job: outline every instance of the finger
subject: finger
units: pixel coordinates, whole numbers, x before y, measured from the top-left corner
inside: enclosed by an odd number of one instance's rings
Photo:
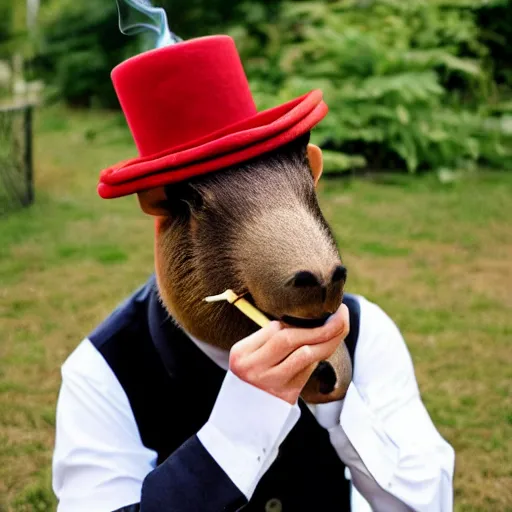
[[[339,338],[335,338],[327,342],[321,344],[311,345],[304,345],[300,347],[279,364],[270,369],[267,373],[268,378],[276,382],[289,382],[298,377],[311,365],[314,369],[320,361],[328,359],[343,341]]]
[[[275,391],[280,394],[281,397],[287,401],[292,404],[296,402],[311,375],[314,371],[317,365],[316,363],[305,369],[300,373],[284,384],[279,382],[276,386]]]
[[[292,378],[287,385],[287,386],[295,391],[299,395],[307,383],[319,363],[315,362],[304,369]]]
[[[259,348],[266,343],[282,329],[282,325],[277,321],[272,321],[266,326],[258,330],[252,334],[234,344],[230,351],[230,362],[232,358],[238,359],[242,356],[246,357],[257,350]]]
[[[282,329],[266,343],[260,345],[251,357],[255,363],[268,367],[276,366],[283,361],[300,347],[306,345],[320,345],[334,339],[338,341],[345,338],[349,331],[349,315],[347,307],[343,303],[338,310],[323,326],[309,329],[287,327]]]

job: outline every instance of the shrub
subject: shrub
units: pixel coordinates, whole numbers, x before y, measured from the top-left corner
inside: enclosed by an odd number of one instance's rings
[[[129,56],[138,52],[141,39],[127,37],[119,31],[117,21],[117,10],[115,1],[91,0],[80,2],[73,0],[50,0],[42,6],[40,20],[41,28],[38,55],[34,62],[34,67],[51,87],[49,92],[73,105],[87,106],[96,105],[106,107],[119,107],[110,79],[110,73],[113,67]]]
[[[412,172],[423,169],[466,168],[476,163],[500,166],[511,164],[510,139],[506,133],[506,119],[490,119],[487,105],[494,91],[492,77],[486,67],[487,48],[480,40],[474,12],[461,1],[343,0],[339,1],[317,0],[284,3],[277,21],[268,21],[262,9],[246,3],[246,23],[233,27],[232,34],[238,40],[255,95],[262,107],[274,105],[277,99],[285,100],[315,88],[322,88],[331,112],[315,132],[315,140],[329,150],[327,164],[334,169],[344,170],[359,166],[374,168],[405,168]]]
[[[512,0],[496,0],[492,2],[483,2],[483,4],[476,12],[480,35],[480,39],[488,48],[492,57],[492,71],[496,80],[501,85],[512,89],[512,48],[510,44],[512,40]]]

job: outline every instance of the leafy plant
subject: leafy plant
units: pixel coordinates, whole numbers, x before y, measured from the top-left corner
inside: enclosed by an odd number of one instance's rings
[[[347,0],[284,2],[277,22],[264,19],[252,3],[245,3],[246,19],[255,21],[234,27],[232,33],[238,41],[255,94],[261,106],[266,107],[316,88],[322,88],[331,112],[314,133],[317,142],[344,157],[337,160],[340,171],[363,165],[373,168],[398,167],[410,170],[468,167],[475,162],[501,166],[512,159],[510,140],[499,119],[488,119],[488,111],[480,106],[489,103],[494,85],[485,64],[488,49],[478,39],[478,30],[473,12],[461,1],[380,0],[375,1]]]

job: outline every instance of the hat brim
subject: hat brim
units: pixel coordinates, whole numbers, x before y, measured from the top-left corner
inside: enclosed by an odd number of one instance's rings
[[[225,168],[253,158],[284,145],[310,130],[327,114],[328,108],[324,101],[320,90],[315,90],[279,106],[263,111],[250,118],[169,151],[123,161],[102,171],[98,186],[98,193],[103,198],[115,198],[166,185]]]

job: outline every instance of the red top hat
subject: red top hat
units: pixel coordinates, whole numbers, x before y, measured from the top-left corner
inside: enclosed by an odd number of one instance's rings
[[[308,131],[327,114],[327,105],[323,102],[321,91],[315,90],[277,107],[258,113],[234,42],[229,36],[213,36],[194,39],[146,52],[131,58],[114,68],[112,75],[113,84],[139,153],[139,157],[123,161],[102,171],[98,187],[98,194],[104,198],[120,197],[186,179],[233,165],[257,156],[287,143]]]

